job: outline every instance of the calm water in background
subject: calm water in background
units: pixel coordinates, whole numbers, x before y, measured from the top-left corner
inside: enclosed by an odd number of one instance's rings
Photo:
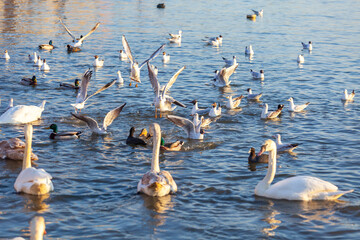
[[[0,238],[29,237],[28,221],[36,214],[44,215],[47,226],[47,239],[151,239],[266,238],[271,237],[284,239],[317,238],[332,238],[347,239],[360,237],[359,165],[360,145],[360,100],[344,105],[340,100],[344,88],[359,90],[359,37],[360,10],[358,1],[245,1],[168,1],[165,9],[156,9],[157,1],[5,1],[0,2],[0,50],[8,49],[11,59],[0,61],[0,82],[1,112],[5,109],[9,98],[13,96],[15,104],[40,104],[42,100],[48,100],[41,119],[34,126],[33,150],[39,157],[38,165],[52,174],[55,191],[48,196],[36,197],[15,193],[13,185],[21,167],[21,162],[0,160]],[[279,121],[260,121],[261,108],[258,103],[249,103],[244,100],[239,111],[223,111],[223,115],[207,131],[204,141],[185,140],[184,151],[160,154],[160,168],[170,171],[178,185],[179,190],[176,195],[155,199],[136,194],[137,183],[144,173],[150,169],[151,148],[131,148],[124,143],[130,127],[135,126],[137,131],[153,122],[160,123],[166,142],[184,138],[184,132],[165,118],[154,119],[153,96],[146,69],[141,72],[142,83],[136,88],[128,86],[128,63],[119,60],[117,51],[122,48],[121,36],[125,34],[136,59],[141,62],[162,44],[167,42],[168,32],[177,32],[180,28],[184,32],[181,46],[167,44],[165,49],[171,56],[170,64],[163,65],[160,56],[152,62],[159,68],[159,80],[164,84],[183,65],[187,66],[171,89],[173,98],[188,104],[188,109],[177,108],[173,114],[188,117],[191,107],[189,101],[197,98],[201,107],[206,107],[215,101],[223,103],[228,95],[239,96],[250,86],[255,92],[264,92],[262,99],[272,110],[281,103],[288,107],[287,99],[292,95],[297,103],[312,102],[306,112],[293,115],[285,110]],[[331,182],[343,190],[356,190],[333,202],[291,202],[254,197],[254,188],[267,172],[267,165],[258,165],[255,171],[251,171],[247,163],[248,149],[255,146],[258,151],[262,142],[277,133],[282,134],[283,142],[302,143],[295,153],[278,155],[278,167],[275,182],[296,175],[312,175]],[[60,82],[71,82],[91,66],[95,53],[105,59],[105,67],[95,70],[89,88],[90,94],[115,77],[117,69],[121,71],[126,82],[123,86],[117,85],[91,99],[83,112],[101,121],[106,112],[126,102],[125,109],[109,128],[110,134],[104,137],[92,135],[85,125],[71,117],[71,103],[75,102],[76,92],[57,88]],[[219,89],[209,84],[214,71],[224,66],[221,57],[231,58],[235,54],[240,64],[232,79],[231,87]],[[67,54],[65,46],[71,39],[58,22],[60,16],[76,35],[84,34],[100,20],[101,26],[85,41],[82,52]],[[51,52],[40,52],[52,69],[44,74],[27,62],[27,55],[38,50],[37,46],[52,39],[57,48]],[[48,139],[50,132],[45,128],[56,122],[61,130],[84,130],[83,138],[73,141],[52,141]],[[23,126],[1,125],[0,140],[23,135]],[[201,38],[220,35],[224,36],[223,46],[217,49],[203,45]],[[301,53],[301,42],[314,41],[313,53],[304,52],[305,63],[299,67],[295,58]],[[251,8],[264,9],[264,17],[253,22],[245,19]],[[20,78],[38,76],[38,86],[34,88],[19,85]],[[263,82],[252,80],[248,69],[265,69],[265,78]],[[243,55],[244,47],[253,44],[255,55],[251,61]]]

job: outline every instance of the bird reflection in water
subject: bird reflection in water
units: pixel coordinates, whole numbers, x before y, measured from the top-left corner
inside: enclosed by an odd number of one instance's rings
[[[25,194],[19,194],[23,197],[24,201],[24,209],[26,209],[28,211],[34,211],[38,213],[42,213],[47,211],[49,209],[50,205],[46,204],[45,201],[46,200],[50,197],[50,194],[38,195],[40,196]]]
[[[141,194],[142,197],[144,201],[144,206],[149,210],[149,215],[153,220],[153,225],[158,226],[162,226],[165,222],[167,217],[166,212],[174,207],[174,203],[171,201],[172,197],[172,195],[168,195],[161,197],[151,197],[144,194]]]
[[[274,204],[273,201],[269,200],[268,201],[268,205],[266,208],[270,211],[266,211],[264,218],[262,220],[268,223],[270,226],[262,229],[262,232],[268,236],[275,236],[275,230],[280,226],[281,222],[280,220],[275,219],[275,216],[279,215],[281,213],[274,209],[273,208]]]

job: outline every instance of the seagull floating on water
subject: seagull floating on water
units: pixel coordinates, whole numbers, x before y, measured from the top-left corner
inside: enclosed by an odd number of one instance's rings
[[[262,95],[262,93],[258,94],[254,94],[252,93],[252,89],[250,88],[249,87],[246,91],[248,92],[247,99],[250,100],[254,100],[259,101],[259,100]]]
[[[118,70],[117,73],[117,79],[115,80],[117,80],[119,84],[123,84],[124,83],[124,79],[122,77],[120,70]]]
[[[263,9],[262,9],[259,11],[253,10],[252,8],[252,10],[256,16],[261,16],[262,18],[263,14]]]
[[[234,57],[232,59],[228,59],[223,57],[221,58],[223,59],[225,63],[225,67],[229,67],[237,64],[236,56],[232,56]]]
[[[253,45],[249,45],[249,48],[247,45],[245,48],[245,54],[248,55],[253,55],[254,53],[252,46]]]
[[[38,59],[37,54],[38,53],[34,52],[33,55],[30,55],[29,53],[28,57],[29,61],[34,63],[35,64],[36,64]]]
[[[126,54],[123,50],[119,50],[119,58],[123,61],[127,60],[128,58]]]
[[[298,55],[297,60],[298,63],[304,63],[305,61],[303,54],[299,54],[301,55]]]
[[[290,106],[289,111],[294,112],[300,112],[304,110],[310,103],[311,102],[308,102],[304,104],[300,105],[296,105],[294,104],[293,99],[291,96],[287,101],[291,102],[290,103]]]
[[[173,34],[169,33],[169,34],[171,38],[167,39],[172,43],[181,43],[182,35],[182,30],[180,30],[179,29],[178,34]]]
[[[167,54],[164,50],[162,60],[164,63],[168,63],[170,60],[170,54]]]
[[[355,97],[355,91],[353,90],[349,95],[347,89],[344,89],[344,93],[341,99],[343,101],[353,101],[354,95]]]
[[[259,79],[263,80],[264,78],[264,70],[260,70],[260,72],[256,72],[251,69],[250,68],[250,73],[251,73],[253,78],[255,79]]]
[[[228,97],[228,102],[227,100],[226,104],[227,109],[234,109],[238,107],[240,105],[241,101],[244,97],[243,95],[240,96],[233,99],[232,96],[228,96],[227,99]]]
[[[278,109],[274,111],[269,112],[268,109],[268,104],[265,103],[263,106],[263,109],[261,115],[261,119],[273,119],[279,116],[284,106],[284,105],[279,104],[278,107]]]
[[[310,40],[308,44],[301,42],[303,47],[303,49],[309,49],[307,50],[311,51],[313,47],[312,48],[312,43]]]
[[[290,152],[292,151],[300,145],[296,143],[297,144],[282,143],[281,139],[281,135],[280,134],[276,134],[272,137],[276,139],[276,144],[278,153],[279,152]]]
[[[199,115],[204,115],[208,113],[209,113],[210,109],[211,108],[203,109],[198,108],[198,101],[196,100],[192,100],[194,101],[189,102],[193,104],[193,107],[190,115],[192,116],[193,115],[196,113]]]
[[[5,49],[4,54],[2,58],[7,60],[11,58],[10,57],[7,50],[6,51]]]
[[[222,107],[221,109],[220,103],[217,107],[217,103],[213,103],[212,106],[212,107],[209,112],[209,116],[215,118],[213,117],[217,117],[221,115]]]
[[[100,60],[98,55],[95,55],[94,57],[95,59],[93,63],[93,66],[96,67],[102,67],[104,63],[104,62],[103,58],[102,60]]]

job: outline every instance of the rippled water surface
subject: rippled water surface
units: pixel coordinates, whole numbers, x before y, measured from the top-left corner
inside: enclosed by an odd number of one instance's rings
[[[241,238],[260,239],[266,238],[287,239],[321,238],[358,239],[360,235],[359,179],[360,133],[360,98],[356,95],[354,103],[344,104],[339,100],[344,89],[359,91],[360,9],[357,1],[167,1],[165,9],[156,9],[157,1],[64,1],[27,1],[5,0],[0,2],[0,51],[7,49],[11,57],[10,61],[0,60],[0,83],[1,111],[5,110],[9,98],[13,96],[15,104],[40,104],[42,100],[48,100],[41,120],[34,124],[33,151],[39,156],[38,167],[46,169],[53,177],[55,191],[46,196],[36,197],[15,193],[13,185],[21,167],[21,162],[0,160],[0,238],[29,237],[28,221],[36,214],[44,216],[47,224],[47,239],[189,239]],[[278,121],[261,121],[259,103],[242,102],[240,111],[223,111],[222,116],[207,130],[203,141],[187,140],[183,131],[164,118],[154,118],[153,95],[145,68],[141,73],[142,82],[138,88],[128,86],[128,62],[120,61],[118,54],[124,33],[136,59],[141,62],[163,43],[167,43],[165,49],[171,56],[171,62],[164,65],[159,57],[151,62],[159,68],[159,79],[163,84],[183,65],[187,66],[171,89],[172,96],[188,105],[187,109],[177,108],[173,114],[188,117],[191,109],[190,100],[198,99],[201,108],[209,106],[214,102],[224,103],[228,95],[239,96],[250,86],[255,92],[263,92],[262,100],[273,110],[280,103],[287,106]],[[294,175],[312,175],[331,182],[343,190],[356,190],[333,202],[298,202],[271,200],[254,196],[254,188],[267,172],[267,165],[259,165],[250,169],[247,162],[248,149],[253,146],[258,150],[262,142],[279,132],[285,142],[302,143],[293,153],[278,155],[277,181]],[[150,169],[151,148],[126,146],[125,140],[132,125],[138,130],[154,122],[160,123],[166,142],[181,139],[186,141],[182,152],[168,152],[160,154],[160,167],[173,175],[179,189],[177,194],[157,199],[136,194],[137,183],[144,173]],[[121,86],[117,84],[89,100],[83,112],[99,120],[111,109],[125,102],[127,106],[109,128],[110,134],[104,137],[93,135],[85,125],[71,117],[71,103],[75,102],[76,92],[58,88],[60,82],[71,82],[92,65],[94,54],[106,59],[104,67],[95,70],[89,89],[90,94],[116,76],[117,69],[121,71],[126,82]],[[231,58],[235,54],[240,64],[232,78],[231,87],[219,89],[210,85],[214,70],[223,67],[222,57]],[[60,16],[76,36],[88,32],[98,20],[102,24],[85,42],[81,52],[68,54],[65,47],[71,40],[58,21]],[[51,72],[44,74],[27,62],[27,55],[37,50],[38,44],[47,43],[51,38],[57,48],[50,52],[40,52],[50,65]],[[55,122],[61,130],[80,130],[85,132],[79,140],[53,141],[48,138],[50,131],[44,129]],[[23,126],[0,125],[0,140],[23,135]],[[304,113],[290,114],[287,110],[290,95],[297,103],[312,102]],[[224,35],[223,46],[219,48],[206,47],[202,41],[205,36],[215,36]],[[180,29],[184,32],[181,46],[167,44],[168,32],[175,33]],[[38,78],[38,86],[34,88],[20,85],[21,77],[31,77],[34,73]],[[264,10],[264,17],[251,22],[245,18],[252,8]],[[249,69],[265,69],[265,81],[252,80]],[[255,54],[252,60],[244,56],[244,47],[253,44]],[[301,42],[313,41],[314,49],[311,53],[302,50]],[[302,52],[306,62],[299,67],[295,58]]]

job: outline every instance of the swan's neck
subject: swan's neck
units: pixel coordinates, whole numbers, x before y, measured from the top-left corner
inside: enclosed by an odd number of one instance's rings
[[[269,161],[267,174],[266,175],[262,181],[260,182],[266,190],[269,187],[273,180],[275,176],[276,170],[276,157],[277,151],[275,147],[274,149],[270,151]]]
[[[33,128],[31,124],[26,124],[24,129],[25,137],[25,148],[23,162],[22,170],[26,169],[31,167],[31,158],[32,140]]]
[[[159,155],[161,140],[161,132],[159,128],[158,130],[156,125],[154,128],[155,128],[153,139],[153,149],[151,165],[151,171],[160,172],[159,161]]]

